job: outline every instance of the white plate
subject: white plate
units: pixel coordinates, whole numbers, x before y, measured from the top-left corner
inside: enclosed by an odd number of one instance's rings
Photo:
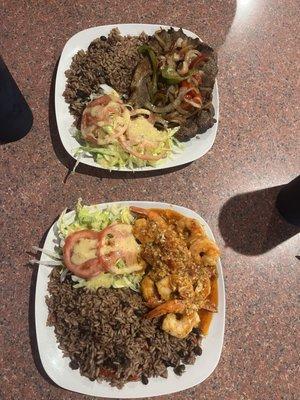
[[[90,28],[77,33],[68,40],[62,52],[57,71],[55,91],[55,107],[57,123],[59,134],[64,147],[69,154],[74,158],[74,153],[79,146],[78,142],[72,136],[70,132],[74,119],[69,111],[68,106],[63,97],[63,93],[65,89],[67,81],[65,72],[70,66],[73,57],[78,51],[82,49],[86,50],[92,41],[102,35],[107,36],[112,28],[118,27],[122,35],[138,35],[143,32],[151,35],[159,28],[169,29],[171,26],[147,24],[118,24],[116,25],[108,25]],[[215,109],[215,118],[217,121],[213,126],[197,138],[195,137],[186,143],[183,151],[179,154],[175,154],[172,159],[169,159],[163,164],[158,167],[147,167],[137,168],[134,170],[156,170],[178,166],[191,162],[201,157],[209,151],[213,144],[216,136],[218,124],[219,112],[219,102],[217,82],[216,81],[213,92],[213,105]],[[102,168],[94,161],[92,157],[86,156],[80,159],[82,163],[99,168]],[[185,34],[193,38],[199,37],[193,32],[183,29]],[[123,168],[111,168],[114,170],[133,171],[125,167]],[[180,28],[174,27],[176,30]]]
[[[221,262],[219,260],[217,265],[218,275],[218,311],[213,318],[208,336],[202,341],[203,354],[197,358],[195,364],[186,366],[186,372],[179,378],[170,367],[168,379],[160,378],[151,378],[148,385],[144,385],[140,382],[131,382],[127,384],[120,390],[111,386],[105,382],[92,382],[88,379],[80,375],[78,370],[72,370],[69,366],[70,359],[62,356],[62,352],[58,347],[53,327],[46,326],[48,311],[44,296],[48,295],[47,286],[49,281],[50,267],[39,266],[36,286],[35,309],[35,322],[38,347],[42,364],[49,377],[59,386],[72,391],[94,396],[114,398],[137,398],[162,395],[177,392],[189,388],[202,382],[213,372],[217,365],[222,351],[225,320],[225,293]],[[170,208],[185,215],[196,219],[202,224],[209,238],[214,239],[211,229],[205,221],[195,212],[186,208],[159,202],[125,201],[121,202],[101,204],[97,206],[101,209],[113,204],[132,205],[141,207]],[[55,222],[47,235],[44,245],[44,249],[53,250],[57,241],[57,227]],[[42,253],[41,260],[48,261],[48,257]],[[74,212],[67,214],[72,219]]]

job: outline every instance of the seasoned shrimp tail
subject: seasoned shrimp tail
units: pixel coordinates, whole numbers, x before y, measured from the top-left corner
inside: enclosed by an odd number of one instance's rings
[[[141,215],[146,216],[148,216],[149,212],[149,210],[147,209],[142,208],[133,206],[130,206],[129,208],[131,212]]]
[[[153,280],[148,276],[145,276],[142,280],[140,285],[142,294],[147,303],[147,306],[151,308],[157,307],[158,305],[162,303],[162,301],[158,298],[158,294]]]
[[[169,313],[181,313],[185,310],[186,306],[184,302],[179,300],[170,300],[158,306],[157,307],[146,314],[146,318],[149,319],[155,318]]]
[[[138,207],[132,206],[130,207],[130,211],[136,214],[138,214],[148,218],[150,220],[154,222],[161,228],[165,228],[168,226],[166,222],[159,213],[159,212],[153,209],[146,209]]]

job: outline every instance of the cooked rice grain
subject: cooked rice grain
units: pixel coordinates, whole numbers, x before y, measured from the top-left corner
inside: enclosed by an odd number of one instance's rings
[[[171,336],[161,330],[161,320],[157,319],[151,320],[144,319],[143,316],[147,311],[140,295],[128,289],[107,289],[101,288],[94,292],[89,292],[83,289],[74,289],[70,276],[61,284],[59,271],[56,267],[51,274],[48,288],[50,295],[46,300],[49,309],[48,326],[54,326],[59,348],[71,359],[70,367],[74,369],[79,368],[81,374],[91,380],[100,379],[108,380],[112,385],[120,388],[130,380],[141,379],[145,384],[149,377],[161,376],[166,378],[168,374],[167,367],[171,366],[181,374],[184,368],[183,364],[193,364],[199,351],[200,333],[195,328],[188,337],[182,340]]]
[[[79,128],[81,116],[86,104],[89,100],[89,96],[93,93],[100,93],[100,84],[106,83],[112,87],[121,94],[128,94],[134,70],[140,58],[138,47],[147,41],[147,35],[143,33],[138,37],[122,36],[117,28],[112,30],[107,38],[103,36],[94,40],[89,46],[87,51],[81,50],[74,55],[70,68],[66,71],[67,83],[66,88],[63,94],[69,106],[71,114],[75,116],[75,125]]]

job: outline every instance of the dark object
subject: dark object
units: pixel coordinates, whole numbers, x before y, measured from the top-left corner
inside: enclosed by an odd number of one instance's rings
[[[178,351],[178,354],[182,359],[185,355],[184,349],[183,351],[182,349]]]
[[[75,360],[71,360],[73,361],[70,361],[69,365],[72,370],[75,370],[79,368],[79,363]]]
[[[278,194],[276,201],[276,206],[279,212],[286,221],[296,226],[300,226],[300,174],[299,176],[283,187]]]
[[[202,355],[202,350],[200,346],[196,346],[194,349],[194,353],[199,356]]]
[[[170,367],[174,368],[174,367],[177,365],[169,361],[164,361],[164,363],[167,368]]]
[[[33,121],[32,113],[17,85],[6,66],[2,58],[0,56],[0,142],[5,143],[18,140],[25,136],[31,129]]]
[[[194,327],[192,331],[192,333],[194,333],[198,339],[199,335],[200,337],[200,329],[198,327]]]
[[[282,185],[251,192],[241,193],[229,199],[222,207],[219,216],[219,227],[226,246],[230,247],[241,254],[252,255],[263,254],[272,249],[300,232],[300,226],[295,226],[287,222],[280,214],[276,206],[276,200],[278,195],[285,185]]]
[[[141,310],[138,309],[134,310],[134,314],[138,317],[142,317],[144,314],[145,313]]]
[[[147,377],[143,374],[142,373],[141,380],[144,385],[147,385],[149,381]]]
[[[182,364],[180,365],[175,368],[174,369],[174,373],[177,375],[181,376],[185,370],[185,366],[186,365]]]

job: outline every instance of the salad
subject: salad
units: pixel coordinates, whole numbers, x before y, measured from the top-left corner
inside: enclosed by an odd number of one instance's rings
[[[179,128],[166,128],[159,130],[154,126],[155,121],[150,111],[143,108],[134,109],[130,104],[124,104],[117,91],[111,90],[110,92],[99,96],[91,100],[86,106],[82,115],[80,130],[76,131],[76,138],[81,145],[74,155],[90,154],[98,164],[105,168],[120,167],[126,166],[132,168],[150,165],[154,166],[171,155],[179,144],[174,136]]]
[[[97,207],[83,205],[80,198],[75,208],[75,214],[72,218],[64,211],[58,220],[57,227],[58,246],[55,253],[35,247],[35,249],[43,252],[53,259],[46,264],[60,268],[60,278],[62,283],[70,274],[75,288],[84,288],[94,291],[101,287],[108,288],[129,288],[135,291],[139,291],[139,284],[143,276],[146,264],[140,255],[140,246],[137,242],[132,232],[132,225],[134,218],[128,207],[112,206],[100,211]],[[33,259],[34,263],[42,263]]]

